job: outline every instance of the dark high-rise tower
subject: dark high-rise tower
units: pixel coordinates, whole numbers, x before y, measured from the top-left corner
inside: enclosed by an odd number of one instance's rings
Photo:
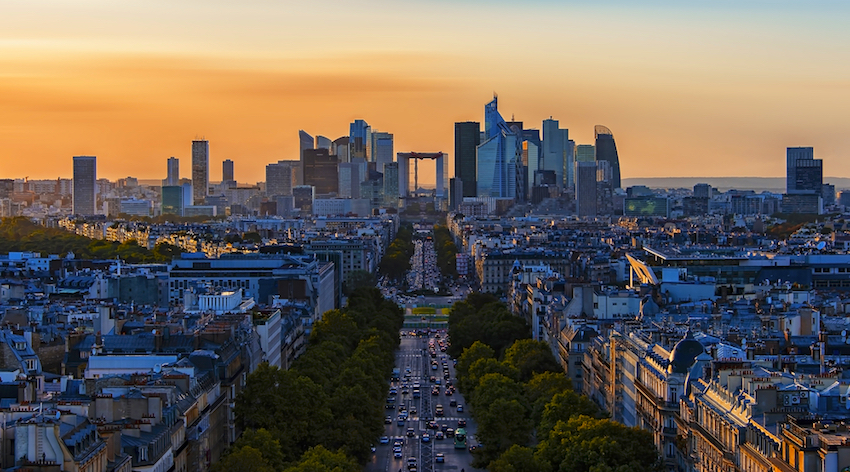
[[[338,159],[336,155],[331,155],[327,149],[309,149],[304,151],[303,172],[303,180],[305,185],[314,186],[316,194],[335,194],[339,192],[338,169]]]
[[[167,175],[165,185],[172,186],[178,185],[180,180],[179,175],[179,159],[174,157],[170,157],[167,162]]]
[[[477,182],[476,169],[476,148],[480,143],[481,135],[479,122],[457,122],[455,125],[455,178],[460,179],[462,183],[462,197],[476,197]]]
[[[823,181],[823,168],[821,159],[814,159],[814,154],[813,147],[789,147],[786,151],[786,194],[821,194]]]
[[[597,125],[595,128],[595,138],[596,160],[609,162],[611,171],[611,181],[613,189],[621,188],[621,179],[619,159],[616,146],[612,132],[606,126]]]
[[[192,205],[203,205],[208,192],[209,180],[209,142],[206,140],[194,140],[192,143],[192,172],[193,200]]]
[[[73,156],[73,211],[74,215],[90,216],[95,214],[96,200],[96,156]]]
[[[228,159],[222,162],[222,182],[234,181],[234,164],[232,160]]]

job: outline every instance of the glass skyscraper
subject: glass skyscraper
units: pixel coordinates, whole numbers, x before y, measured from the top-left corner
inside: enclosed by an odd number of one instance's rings
[[[394,151],[393,133],[379,132],[376,131],[371,134],[372,140],[372,150],[373,160],[376,164],[376,171],[383,173],[384,171],[384,166],[393,161]]]
[[[349,143],[349,159],[357,158],[363,158],[370,162],[371,156],[371,127],[363,120],[356,120],[350,124]]]
[[[88,216],[95,215],[96,201],[96,156],[73,156],[73,212],[75,215]]]
[[[540,170],[550,170],[555,172],[557,185],[560,188],[564,188],[571,180],[572,166],[567,163],[567,145],[569,138],[568,129],[559,129],[559,121],[551,118],[543,121],[542,160]]]
[[[821,159],[814,159],[814,154],[813,147],[789,147],[786,151],[786,194],[821,194],[823,182],[823,168]]]
[[[476,148],[480,145],[481,139],[480,122],[455,122],[455,178],[461,180],[462,190],[461,201],[463,197],[477,197]]]
[[[179,175],[179,159],[174,157],[170,157],[167,162],[167,175],[165,185],[171,186],[178,185],[180,180]]]
[[[194,140],[192,143],[192,173],[193,195],[193,205],[203,205],[208,192],[209,182],[209,142],[206,140]]]
[[[621,180],[619,160],[616,146],[612,132],[606,126],[597,125],[594,130],[595,134],[596,156],[596,161],[606,161],[610,164],[611,174],[611,183],[613,189],[621,188]]]
[[[517,166],[521,165],[522,151],[522,139],[505,121],[498,111],[497,96],[485,106],[485,141],[478,146],[476,154],[477,184],[477,197],[512,198],[517,198]]]
[[[234,164],[232,160],[228,159],[222,162],[222,181],[227,182],[234,181]]]

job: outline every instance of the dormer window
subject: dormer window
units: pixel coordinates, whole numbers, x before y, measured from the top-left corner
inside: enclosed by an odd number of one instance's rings
[[[26,344],[27,343],[18,341],[18,342],[15,343],[15,349],[19,351],[25,351],[26,349]]]

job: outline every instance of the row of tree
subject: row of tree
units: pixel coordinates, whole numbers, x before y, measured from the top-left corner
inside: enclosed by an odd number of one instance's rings
[[[336,463],[341,472],[357,469],[371,455],[370,446],[383,431],[383,407],[394,362],[394,352],[399,342],[398,334],[403,322],[403,311],[374,288],[360,288],[352,293],[343,309],[329,311],[314,325],[307,349],[288,371],[264,364],[248,377],[245,388],[237,397],[235,409],[238,425],[246,431],[218,466],[216,470],[263,470],[286,471],[335,469],[312,468],[308,464]]]
[[[455,303],[452,308],[449,315],[448,326],[451,343],[447,351],[450,356],[457,358],[476,341],[480,341],[494,349],[497,356],[501,356],[508,347],[516,340],[530,338],[530,328],[524,320],[512,314],[503,302],[492,295],[480,293],[471,293],[465,300]]]
[[[382,258],[379,267],[379,272],[391,279],[397,281],[402,281],[411,267],[411,259],[415,250],[413,242],[413,231],[411,226],[401,226],[398,231],[395,238],[388,248],[386,253]]]
[[[437,266],[441,273],[445,277],[457,277],[456,259],[457,251],[457,247],[453,238],[448,228],[440,225],[435,225],[433,232],[433,236],[437,259]]]
[[[501,352],[478,339],[466,347],[457,362],[458,385],[470,405],[478,426],[476,436],[482,447],[475,450],[474,466],[498,472],[610,471],[621,470],[654,472],[660,470],[660,461],[650,433],[609,420],[596,404],[573,390],[569,380],[545,343],[531,340],[527,335],[514,341]],[[493,313],[495,298],[484,295],[476,295],[459,307],[459,313],[450,315],[449,328],[453,348],[456,341],[452,333],[456,331],[454,324],[482,314],[470,313],[469,305],[480,306],[482,312]],[[523,332],[528,333],[527,325]]]
[[[73,234],[58,228],[48,228],[37,224],[24,217],[0,219],[0,253],[20,251],[29,251],[64,256],[72,252],[77,258],[92,259],[112,259],[119,258],[130,263],[151,262],[168,262],[173,257],[180,254],[180,249],[170,244],[160,243],[152,251],[142,247],[132,240],[121,243],[89,238]]]

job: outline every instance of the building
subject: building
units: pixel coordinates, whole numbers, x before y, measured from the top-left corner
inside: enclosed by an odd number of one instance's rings
[[[231,185],[235,186],[236,184],[234,177],[234,162],[229,159],[222,161],[222,185],[230,182],[234,183]]]
[[[476,155],[477,197],[509,198],[517,199],[517,189],[518,168],[521,164],[522,154],[522,145],[521,138],[516,129],[512,129],[499,113],[498,109],[497,96],[485,106],[485,121],[484,140],[476,149]]]
[[[610,165],[612,180],[611,178],[612,185],[614,189],[621,188],[621,180],[619,159],[616,146],[612,132],[605,126],[598,125],[594,127],[595,139],[596,161],[607,161]]]
[[[167,176],[163,185],[168,186],[174,186],[179,185],[180,178],[179,175],[179,159],[174,157],[170,157],[167,161]]]
[[[397,153],[398,177],[398,182],[399,196],[403,198],[410,195],[410,184],[409,180],[410,172],[410,161],[414,160],[414,173],[413,192],[418,191],[419,187],[418,174],[419,161],[426,160],[432,160],[435,164],[435,179],[436,197],[439,199],[448,197],[446,191],[447,175],[447,155],[441,152],[435,153],[427,153],[411,152],[409,153]]]
[[[480,122],[468,121],[470,122],[459,122],[455,123],[455,178],[462,182],[462,194],[458,195],[457,202],[462,201],[464,197],[477,197],[476,149],[480,144],[481,139]]]
[[[303,164],[304,158],[304,152],[310,149],[314,149],[314,141],[313,137],[304,131],[299,129],[299,159]]]
[[[134,216],[150,216],[151,214],[152,205],[151,200],[130,198],[131,199],[121,199],[119,206],[119,213]]]
[[[713,190],[711,185],[704,183],[697,183],[693,188],[693,197],[700,198],[711,199],[713,195]]]
[[[381,173],[384,173],[384,169],[386,164],[393,162],[394,148],[393,133],[380,132],[374,131],[371,136],[372,142],[372,160],[376,165],[376,170]]]
[[[574,158],[569,138],[569,129],[559,129],[559,121],[551,118],[543,121],[543,135],[540,170],[554,171],[556,178],[556,185],[558,189],[571,188],[574,186]],[[531,171],[531,167],[529,163],[529,171]]]
[[[670,207],[668,197],[650,196],[635,196],[625,198],[623,214],[628,217],[662,217],[666,218],[670,216]]]
[[[789,147],[786,151],[786,194],[821,194],[823,181],[822,159],[814,159],[814,154],[813,147]]]
[[[318,135],[320,136],[316,136],[316,149],[325,149],[332,150],[333,141],[328,138],[324,136]]]
[[[304,151],[303,168],[303,179],[304,185],[309,185],[315,187],[316,194],[336,194],[339,192],[338,159],[336,155],[331,155],[327,149],[309,149]]]
[[[303,211],[312,212],[312,205],[315,198],[315,187],[308,185],[301,185],[293,188],[293,204],[295,210]]]
[[[816,214],[823,214],[823,200],[819,195],[813,194],[785,194],[782,196],[781,207],[783,213]]]
[[[578,216],[592,217],[597,215],[597,165],[595,161],[576,160],[575,165],[575,190],[576,212]],[[584,146],[578,146],[580,150]]]
[[[368,165],[362,158],[356,158],[350,162],[340,162],[338,165],[338,196],[345,198],[360,198],[360,184],[367,176]]]
[[[389,162],[384,167],[383,177],[384,191],[384,203],[386,207],[398,208],[399,204],[399,166],[397,162]]]
[[[209,142],[206,140],[194,140],[192,143],[192,165],[193,205],[203,205],[208,192],[209,182]]]
[[[298,185],[297,181],[300,180],[302,161],[282,160],[275,163],[266,165],[266,195],[271,198],[278,196],[285,196],[292,195],[292,190],[294,186]]]
[[[73,156],[73,211],[74,215],[89,216],[96,214],[96,156]]]
[[[363,120],[358,119],[350,124],[349,143],[349,151],[348,156],[349,160],[356,158],[362,158],[371,161],[371,146],[372,142],[371,135],[371,127]]]

